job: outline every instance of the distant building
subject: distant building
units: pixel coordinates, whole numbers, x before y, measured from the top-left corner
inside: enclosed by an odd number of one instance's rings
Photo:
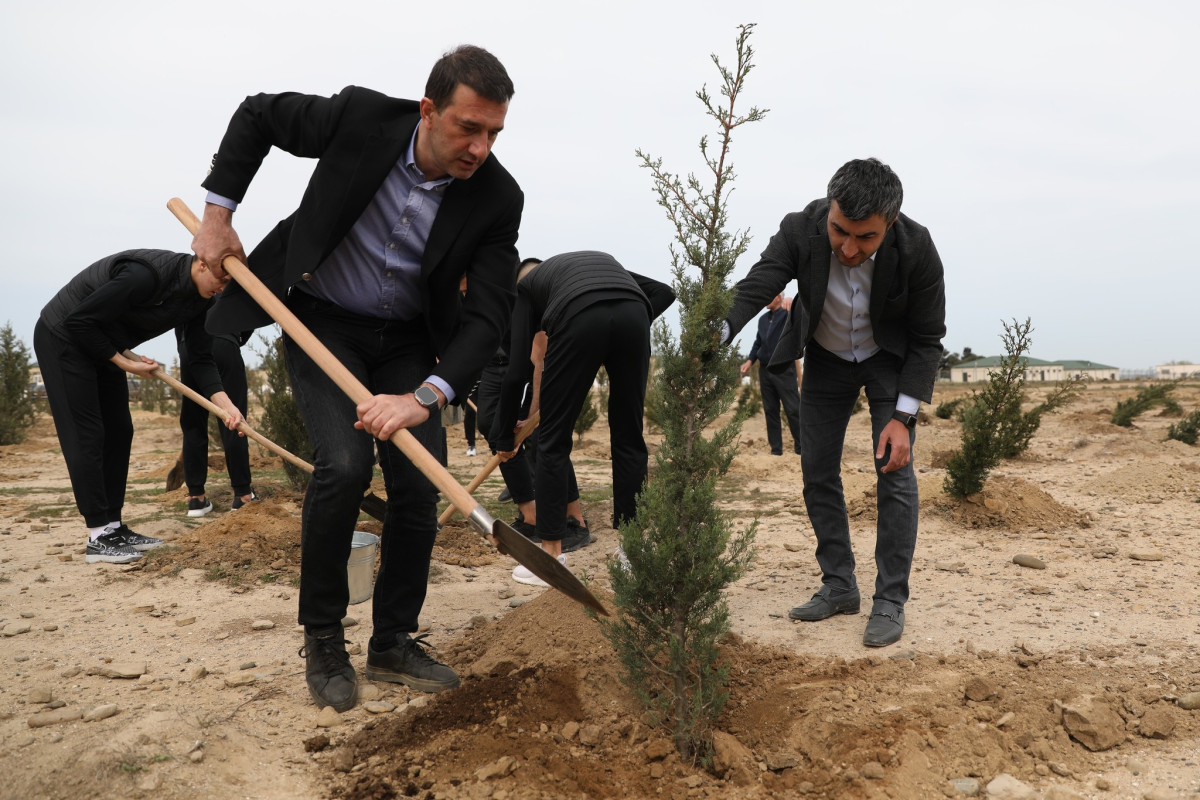
[[[1028,382],[1056,382],[1079,377],[1085,380],[1102,381],[1116,381],[1119,376],[1118,368],[1083,360],[1047,361],[1030,357],[1023,357],[1022,361],[1025,366],[1025,377]],[[949,381],[956,383],[969,383],[986,381],[1002,364],[1004,357],[995,356],[979,358],[949,367]]]
[[[1196,364],[1176,364],[1159,365],[1155,367],[1155,378],[1162,380],[1171,380],[1187,378],[1200,378],[1200,365]]]
[[[1067,360],[1061,362],[1066,378],[1081,378],[1085,380],[1100,381],[1115,381],[1119,379],[1120,372],[1119,368],[1088,361]]]

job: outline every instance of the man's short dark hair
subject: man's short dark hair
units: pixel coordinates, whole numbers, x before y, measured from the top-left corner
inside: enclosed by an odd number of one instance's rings
[[[880,213],[889,224],[897,218],[902,204],[903,192],[901,181],[889,166],[874,158],[851,160],[838,169],[828,184],[827,197],[831,202],[836,200],[842,213],[851,221],[862,221]]]
[[[487,100],[502,104],[510,100],[515,91],[506,69],[496,57],[483,48],[472,45],[461,45],[441,57],[432,68],[425,89],[425,96],[433,102],[435,108],[442,109],[451,99],[458,84],[465,85]]]

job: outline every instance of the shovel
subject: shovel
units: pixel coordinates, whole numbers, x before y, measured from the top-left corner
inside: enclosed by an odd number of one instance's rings
[[[389,439],[459,510],[476,530],[548,584],[575,600],[607,616],[609,612],[566,567],[503,521],[493,519],[456,480],[407,430],[401,428]],[[226,255],[221,265],[262,308],[356,405],[370,399],[372,394],[238,258]],[[169,209],[194,236],[201,223],[181,199],[174,198],[167,203]]]
[[[197,392],[168,374],[163,368],[159,367],[149,374],[164,382],[223,421],[229,417],[225,411]],[[236,429],[300,469],[311,475],[314,471],[314,466],[259,433],[243,421]],[[386,502],[371,492],[363,497],[360,507],[363,511],[381,521],[385,520]],[[126,349],[124,356],[137,360],[136,355]]]
[[[466,488],[467,492],[472,493],[479,487],[501,462],[501,456],[497,453],[489,459]],[[540,421],[540,413],[535,411],[526,421],[517,432],[514,442],[514,451],[535,430]],[[438,520],[439,527],[450,520],[457,509],[452,503],[442,514]]]

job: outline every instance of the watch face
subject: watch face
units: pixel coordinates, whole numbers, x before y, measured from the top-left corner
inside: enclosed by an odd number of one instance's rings
[[[436,408],[438,404],[438,399],[437,394],[434,390],[427,386],[421,385],[414,392],[414,397],[422,406],[432,409]]]

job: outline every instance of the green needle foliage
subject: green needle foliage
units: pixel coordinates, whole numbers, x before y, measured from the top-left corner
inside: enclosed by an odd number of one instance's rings
[[[263,409],[259,429],[263,436],[304,460],[311,463],[313,459],[312,447],[292,391],[285,361],[282,334],[271,341],[260,335],[259,341],[266,346],[260,366],[266,376],[266,387],[255,386],[254,390]],[[307,472],[284,460],[283,466],[289,481],[296,490],[303,491],[307,488],[310,476]]]
[[[735,535],[727,515],[718,508],[716,486],[732,461],[736,439],[747,414],[746,405],[708,438],[704,434],[732,405],[740,382],[736,360],[729,346],[720,344],[722,324],[732,304],[733,292],[726,280],[750,241],[747,232],[727,232],[727,204],[734,173],[728,158],[734,129],[761,120],[767,111],[753,108],[741,116],[734,109],[752,65],[753,50],[748,43],[754,25],[739,26],[736,68],[727,71],[715,55],[711,57],[721,76],[721,101],[715,101],[703,87],[696,95],[719,130],[715,154],[704,136],[699,146],[713,183],[708,189],[691,173],[685,181],[662,168],[662,161],[637,150],[642,167],[650,171],[656,195],[674,229],[675,241],[670,247],[681,328],[678,342],[662,321],[655,329],[656,369],[651,413],[664,437],[649,481],[640,497],[637,520],[620,528],[628,568],[614,560],[610,565],[616,604],[622,613],[604,629],[624,665],[626,682],[647,707],[652,723],[668,728],[683,759],[703,762],[709,758],[712,725],[727,701],[728,668],[720,663],[718,644],[730,627],[724,588],[744,573],[752,557],[754,527]]]
[[[1139,390],[1135,396],[1118,402],[1111,418],[1111,423],[1125,427],[1130,427],[1135,419],[1150,408],[1161,405],[1168,406],[1173,400],[1171,395],[1177,383],[1171,382],[1149,385]]]
[[[30,389],[30,351],[23,341],[16,336],[9,322],[0,329],[0,445],[15,444],[25,440],[28,428],[32,425],[36,417],[35,401]]]
[[[1060,409],[1076,398],[1082,387],[1082,380],[1077,378],[1056,385],[1046,400],[1026,412],[1020,411],[1025,395],[1024,389],[1028,350],[1031,343],[1032,322],[1028,318],[1023,322],[1003,323],[1006,355],[996,370],[991,373],[988,385],[972,397],[962,410],[962,446],[948,461],[944,488],[951,496],[962,497],[981,491],[988,474],[1002,459],[1013,458],[1026,450],[1044,415]]]
[[[1190,445],[1195,445],[1200,437],[1200,409],[1193,411],[1178,422],[1171,425],[1168,431],[1167,438],[1177,440]]]
[[[595,399],[590,391],[581,410],[574,423],[574,430],[577,439],[577,443],[582,444],[583,437],[586,432],[592,428],[599,418],[599,414],[596,404]]]

